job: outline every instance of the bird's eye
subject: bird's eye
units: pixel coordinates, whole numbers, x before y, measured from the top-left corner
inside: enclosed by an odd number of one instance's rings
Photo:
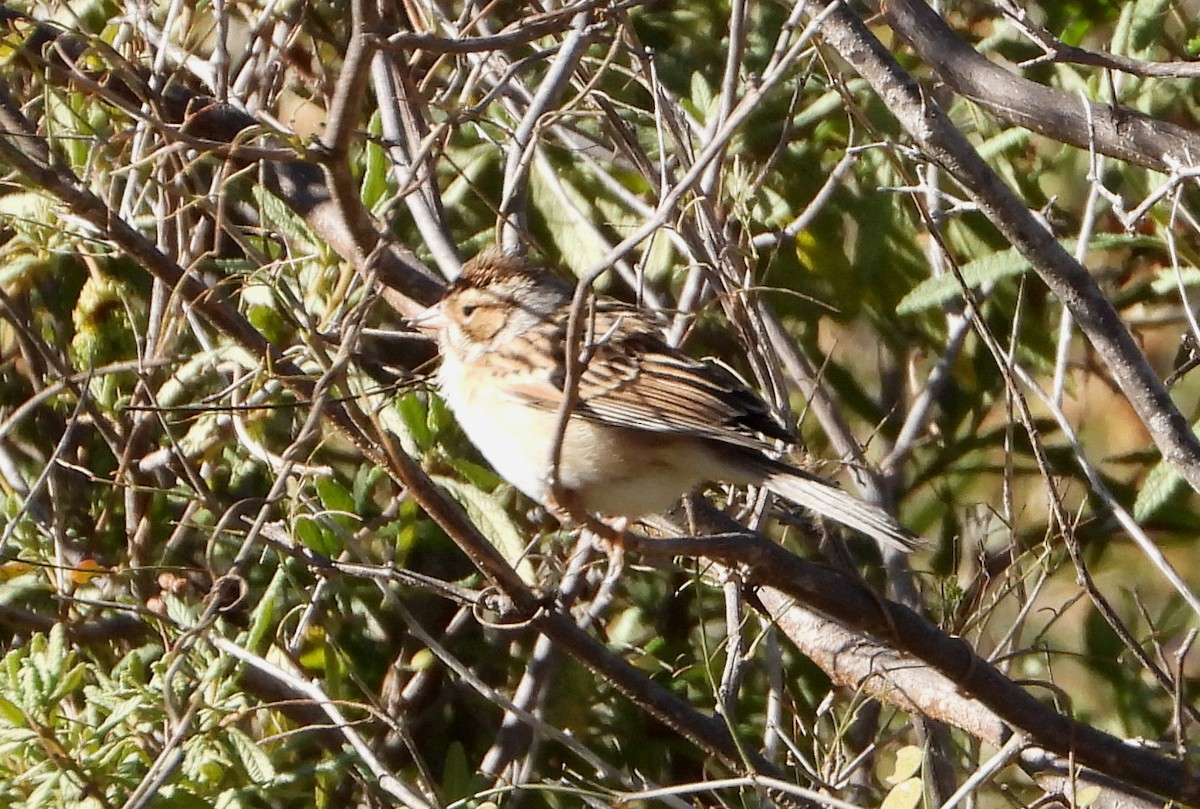
[[[467,304],[462,306],[461,313],[465,318],[471,318],[473,315],[480,306],[476,304]]]

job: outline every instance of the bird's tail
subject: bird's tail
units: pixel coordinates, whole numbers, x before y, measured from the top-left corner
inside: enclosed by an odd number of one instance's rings
[[[883,510],[863,501],[835,486],[815,477],[809,477],[799,470],[777,471],[767,475],[764,485],[774,493],[792,502],[904,552],[909,552],[919,547],[921,541]]]

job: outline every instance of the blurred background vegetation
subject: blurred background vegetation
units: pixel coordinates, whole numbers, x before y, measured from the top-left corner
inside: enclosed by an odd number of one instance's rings
[[[624,795],[636,806],[757,806],[763,795],[748,786],[639,798],[639,789],[700,783],[730,774],[585,667],[454,597],[487,589],[480,572],[386,473],[336,432],[306,427],[314,408],[262,362],[191,308],[60,196],[0,161],[0,806],[372,806],[397,804],[377,776],[388,771],[434,806],[605,806]],[[748,376],[777,354],[729,324],[695,243],[712,222],[751,275],[730,280],[774,311],[894,496],[901,520],[929,542],[910,562],[920,610],[979,651],[1049,704],[1108,732],[1192,752],[1199,616],[1116,520],[1083,464],[1140,523],[1187,583],[1198,584],[1196,497],[1165,464],[1101,363],[1013,248],[910,143],[880,99],[818,38],[781,60],[796,20],[790,5],[756,1],[595,4],[583,53],[529,148],[524,242],[544,264],[583,274],[639,227],[726,120],[725,104],[779,64],[785,73],[730,136],[707,177],[599,287],[671,314],[689,352],[717,356]],[[513,492],[482,463],[426,381],[428,348],[401,337],[402,319],[288,199],[265,190],[260,162],[226,155],[168,125],[159,99],[175,92],[220,98],[260,121],[245,139],[303,158],[319,146],[352,33],[348,2],[7,3],[2,90],[81,187],[245,317],[289,359],[314,377],[337,366],[333,389],[415,456],[539,591],[568,588],[576,617],[611,650],[705,714],[719,705],[729,626],[725,592],[699,560],[628,565],[611,577],[608,558]],[[436,228],[467,257],[496,239],[514,133],[565,46],[574,18],[557,4],[415,2],[384,10],[381,30],[450,37],[533,31],[494,49],[460,52],[403,44],[380,51],[403,78],[403,100],[427,126],[405,146],[420,158],[400,167],[375,94],[344,114],[354,133],[347,162],[370,220],[430,266],[442,266],[408,198],[432,187],[441,200]],[[1186,360],[1187,301],[1199,279],[1195,188],[1182,182],[1131,222],[1121,220],[1168,178],[1004,125],[941,87],[922,62],[877,22],[873,27],[990,164],[1071,251],[1079,253],[1164,379]],[[841,687],[749,613],[742,684],[725,716],[743,745],[762,750],[797,782],[858,805],[936,803],[910,716]],[[1049,59],[1003,15],[1007,3],[961,2],[944,12],[952,28],[990,58],[1075,98],[1112,101],[1186,127],[1196,124],[1195,80],[1131,75]],[[1195,5],[1179,0],[1029,4],[1025,11],[1064,43],[1150,61],[1189,60],[1199,44]],[[1047,399],[1018,384],[965,322],[962,289],[938,256],[947,249],[978,297],[980,317]],[[850,484],[823,424],[795,385],[787,402],[820,469]],[[976,785],[968,799],[989,806],[1036,803],[1044,792],[1012,767]],[[961,782],[996,750],[957,730],[938,754]],[[502,730],[504,707],[537,663],[531,731]],[[79,53],[27,45],[39,22],[79,37]],[[1047,503],[1051,481],[1074,517],[1075,562]],[[819,556],[808,527],[771,526],[772,534],[802,555]],[[338,709],[364,745],[356,748],[313,703],[310,683]],[[1194,418],[1200,377],[1183,373],[1170,388],[1179,409]],[[866,578],[888,588],[876,553],[853,544]],[[123,98],[112,83],[135,77],[159,97]],[[1086,572],[1114,610],[1107,620],[1079,583]],[[1013,393],[1026,397],[1037,421],[1028,432],[1014,413]],[[1031,432],[1045,448],[1048,468],[1035,462]],[[743,495],[719,494],[735,512]],[[929,390],[927,414],[912,407]]]

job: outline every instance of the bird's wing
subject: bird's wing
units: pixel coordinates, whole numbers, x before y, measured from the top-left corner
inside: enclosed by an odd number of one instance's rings
[[[712,362],[693,359],[665,342],[645,316],[630,307],[606,303],[592,314],[586,361],[580,380],[573,414],[607,424],[661,433],[694,435],[759,450],[767,448],[767,437],[794,443],[795,437],[774,417],[765,402],[730,371]],[[556,372],[513,390],[524,402],[547,409],[558,409],[566,379],[562,359],[566,325],[546,323],[547,336],[555,347]]]

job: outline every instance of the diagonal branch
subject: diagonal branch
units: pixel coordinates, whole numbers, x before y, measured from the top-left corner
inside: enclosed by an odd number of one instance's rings
[[[803,560],[758,533],[742,532],[715,536],[667,539],[627,536],[627,547],[645,555],[702,557],[740,570],[776,618],[785,610],[801,648],[835,677],[904,710],[919,712],[949,722],[992,744],[1002,744],[1011,732],[998,723],[1021,729],[1040,747],[1132,785],[1194,806],[1200,799],[1200,781],[1183,762],[1169,759],[1145,747],[1133,745],[1047,707],[976,654],[966,641],[949,635],[906,606],[883,599],[858,580],[833,569]],[[835,628],[841,634],[827,643],[808,643],[817,627]],[[800,612],[789,612],[798,603]]]
[[[898,63],[893,55],[852,11],[837,2],[811,2],[810,14],[827,14],[822,30],[826,41],[868,81],[903,126],[931,158],[948,170],[969,193],[996,228],[1028,259],[1040,277],[1072,315],[1105,362],[1111,374],[1161,452],[1195,490],[1200,491],[1200,442],[1109,300],[1084,267],[1076,261],[988,165],[937,104]],[[884,5],[910,10],[921,4],[898,1]]]
[[[1001,119],[1053,139],[1084,149],[1091,147],[1103,154],[1157,171],[1168,172],[1181,165],[1195,165],[1200,158],[1200,134],[1127,107],[1105,104],[1092,105],[1090,116],[1076,96],[1022,78],[980,54],[960,36],[923,0],[873,0],[868,4],[883,15],[889,26],[915,49],[932,68],[940,81]],[[1078,58],[1081,52],[1074,49],[1072,56]]]
[[[480,532],[457,503],[431,481],[422,468],[386,435],[379,436],[383,446],[374,443],[360,428],[350,409],[351,403],[328,398],[320,412],[323,419],[352,442],[367,460],[384,468],[459,547],[507,601],[509,617],[544,634],[606,680],[646,712],[731,768],[782,777],[777,767],[759,753],[744,749],[721,720],[700,713],[677,695],[652,680],[578,626],[568,614],[545,607],[496,548]],[[194,275],[187,272],[111,211],[66,168],[44,154],[29,154],[8,139],[26,141],[20,132],[32,137],[33,129],[0,88],[0,130],[15,134],[0,138],[0,160],[15,169],[29,183],[58,198],[75,214],[166,285],[188,305],[257,358],[302,399],[311,400],[315,392],[315,382],[258,331],[246,318]]]

